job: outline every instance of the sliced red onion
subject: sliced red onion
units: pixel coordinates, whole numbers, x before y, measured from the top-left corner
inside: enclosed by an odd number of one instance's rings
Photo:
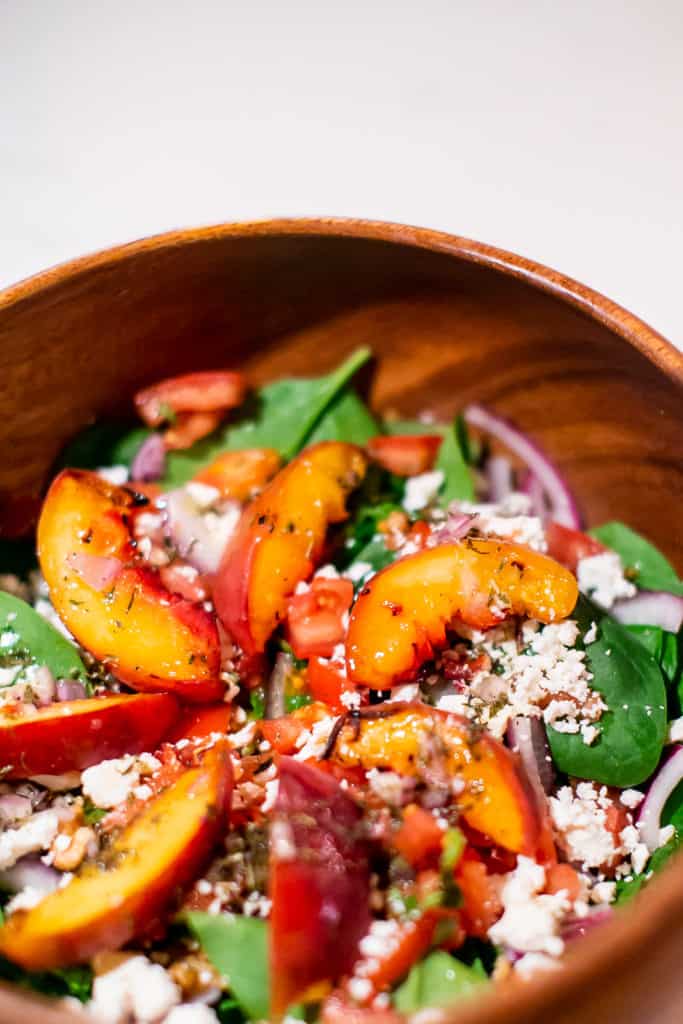
[[[69,701],[82,699],[86,697],[86,688],[84,683],[78,680],[59,679],[56,684],[56,697],[57,701]]]
[[[44,895],[54,891],[59,885],[61,874],[55,869],[43,863],[39,857],[27,856],[22,858],[10,868],[0,872],[0,885],[13,892],[18,892],[29,886]]]
[[[657,849],[660,844],[659,834],[661,826],[661,814],[669,797],[678,784],[683,778],[683,745],[677,745],[672,750],[671,754],[661,765],[651,783],[645,798],[640,807],[638,818],[638,828],[642,840],[651,852]]]
[[[239,518],[240,506],[236,503],[232,503],[219,514],[209,513],[214,516],[211,527],[208,521],[201,513],[198,506],[186,489],[181,488],[170,492],[166,495],[165,518],[167,533],[177,549],[179,554],[202,573],[211,574],[217,571],[227,542],[234,529]]]
[[[160,479],[164,472],[166,451],[162,436],[157,433],[153,433],[142,443],[131,464],[131,481],[151,482]]]
[[[484,468],[488,484],[488,501],[495,503],[503,501],[508,495],[514,491],[514,476],[512,464],[508,458],[501,455],[493,455],[487,461]]]
[[[473,405],[466,408],[464,414],[467,423],[489,434],[506,447],[525,463],[531,474],[539,481],[550,507],[550,518],[570,528],[580,529],[581,521],[576,502],[561,474],[543,451],[520,430],[498,415],[479,405]]]
[[[635,597],[619,601],[612,608],[610,614],[622,624],[632,625],[654,626],[673,633],[678,633],[683,623],[683,597],[662,591],[641,591]]]
[[[447,515],[449,516],[438,530],[434,530],[429,541],[429,546],[435,546],[450,543],[461,540],[470,530],[476,517],[474,514],[455,513]]]
[[[527,777],[538,796],[544,797],[552,791],[555,783],[555,773],[544,726],[540,719],[521,716],[516,716],[510,720],[507,729],[507,739],[512,750],[519,753]]]
[[[0,822],[7,823],[21,820],[31,815],[33,808],[32,800],[29,797],[15,793],[8,793],[0,797]]]
[[[286,709],[285,703],[287,683],[292,674],[293,664],[291,656],[285,652],[279,652],[276,658],[273,669],[268,681],[266,701],[265,717],[269,719],[281,718],[285,713]]]
[[[524,474],[521,484],[521,491],[529,496],[531,503],[531,513],[545,521],[549,518],[549,511],[542,485],[532,473],[528,472]]]
[[[99,592],[109,589],[123,567],[123,563],[118,558],[94,555],[83,553],[72,553],[66,558],[70,565],[86,584]]]
[[[607,924],[612,920],[614,915],[611,907],[607,906],[598,908],[581,918],[576,918],[565,923],[561,930],[561,936],[567,943],[583,937],[594,930]]]

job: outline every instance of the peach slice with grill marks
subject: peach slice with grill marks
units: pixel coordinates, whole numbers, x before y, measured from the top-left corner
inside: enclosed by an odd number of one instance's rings
[[[220,646],[216,618],[202,606],[170,592],[162,585],[158,573],[145,565],[136,550],[131,533],[131,520],[139,509],[139,500],[130,490],[112,485],[93,472],[65,469],[52,483],[44,503],[38,527],[38,556],[52,601],[60,617],[79,643],[105,664],[115,677],[139,691],[172,691],[187,701],[219,700],[225,687],[220,680]]]

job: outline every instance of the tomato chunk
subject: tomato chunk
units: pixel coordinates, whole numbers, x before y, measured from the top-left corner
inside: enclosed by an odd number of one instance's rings
[[[369,455],[384,468],[399,476],[406,477],[418,475],[432,469],[442,441],[441,435],[406,435],[378,436],[369,440],[366,446]]]
[[[134,401],[139,415],[148,426],[157,427],[173,418],[173,414],[217,412],[235,407],[242,403],[246,388],[246,383],[242,373],[226,370],[217,370],[192,373],[162,380],[137,392]]]
[[[572,572],[576,572],[579,560],[603,553],[606,549],[598,540],[580,531],[575,530],[555,522],[549,522],[545,528],[546,539],[548,546],[548,552],[555,560],[569,568]]]
[[[287,611],[289,640],[296,656],[303,659],[315,656],[329,657],[333,654],[335,646],[342,642],[345,634],[344,615],[350,607],[353,599],[353,583],[349,580],[320,577],[313,580],[309,591],[301,594],[295,594],[290,600]]]

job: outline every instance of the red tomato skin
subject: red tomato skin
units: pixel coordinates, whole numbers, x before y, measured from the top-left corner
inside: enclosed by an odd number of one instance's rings
[[[440,435],[423,434],[425,435],[404,435],[378,436],[369,440],[366,447],[370,456],[385,469],[399,476],[406,477],[422,474],[433,468],[442,440]]]
[[[603,553],[606,549],[599,541],[580,531],[572,529],[555,522],[550,522],[545,526],[546,539],[548,546],[548,554],[576,574],[579,560]]]

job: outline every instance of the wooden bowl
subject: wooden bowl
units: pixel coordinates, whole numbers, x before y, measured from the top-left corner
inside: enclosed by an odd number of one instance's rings
[[[278,376],[324,372],[360,343],[373,346],[379,363],[368,394],[375,408],[411,415],[428,407],[444,418],[473,398],[491,405],[536,436],[568,476],[590,524],[618,517],[649,536],[682,570],[683,444],[683,357],[651,328],[597,293],[528,260],[468,240],[425,230],[366,221],[285,220],[178,232],[136,242],[50,270],[0,294],[0,353],[5,400],[0,426],[0,491],[27,494],[39,491],[63,442],[96,416],[127,408],[133,391],[156,378],[192,369],[240,365],[257,384]],[[562,969],[528,984],[517,984],[448,1016],[465,1024],[574,1024],[578,1021],[661,1024],[681,1020],[683,936],[683,861],[664,874],[630,912],[619,913],[617,922],[578,944]],[[74,1019],[31,995],[0,991],[0,1020],[20,1024],[40,1012],[45,1023]]]

